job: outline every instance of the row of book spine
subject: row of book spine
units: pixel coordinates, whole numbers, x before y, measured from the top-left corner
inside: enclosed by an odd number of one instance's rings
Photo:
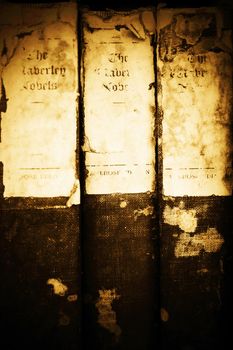
[[[26,349],[41,349],[130,350],[169,349],[185,350],[220,349],[224,341],[232,341],[230,322],[232,311],[232,214],[232,42],[230,17],[219,8],[139,8],[127,11],[108,10],[92,11],[77,6],[75,2],[51,4],[2,4],[0,13],[1,77],[0,101],[2,166],[1,275],[1,322],[4,348],[15,349],[20,344]]]

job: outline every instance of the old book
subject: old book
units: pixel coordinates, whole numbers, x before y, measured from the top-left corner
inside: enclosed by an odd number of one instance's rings
[[[161,308],[161,349],[171,349],[175,343],[177,349],[214,349],[221,348],[223,343],[232,337],[229,325],[232,309],[230,282],[232,270],[231,260],[232,252],[232,114],[232,35],[229,18],[218,8],[181,8],[177,9],[162,9],[157,12],[157,28],[158,32],[157,53],[158,81],[158,106],[160,123],[159,132],[159,172],[161,216],[160,215],[161,239],[160,286]]]
[[[80,324],[80,284],[79,223],[79,192],[77,139],[78,83],[77,48],[77,7],[76,3],[18,4],[1,3],[0,8],[0,94],[1,140],[0,144],[1,158],[1,204],[0,273],[3,282],[0,289],[2,347],[9,349],[21,347],[25,349],[77,349]]]
[[[155,105],[154,86],[155,78],[153,61],[154,57],[153,41],[155,30],[154,11],[150,8],[143,8],[127,12],[107,11],[82,11],[81,23],[82,37],[82,47],[81,68],[83,115],[83,150],[85,174],[82,202],[83,218],[83,230],[84,306],[84,349],[146,349],[152,347],[157,335],[155,322],[157,310],[156,277],[156,263],[158,258],[155,247],[155,210],[154,206],[155,186]]]

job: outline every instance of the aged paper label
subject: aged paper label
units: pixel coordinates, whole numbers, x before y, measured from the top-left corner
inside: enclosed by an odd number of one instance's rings
[[[117,14],[104,17],[105,13],[100,14],[90,13],[83,16],[84,35],[83,68],[83,93],[85,118],[84,122],[85,134],[85,143],[83,148],[85,152],[86,182],[86,192],[90,194],[125,193],[135,193],[153,191],[155,184],[155,152],[154,129],[155,107],[154,84],[153,46],[149,43],[154,30],[154,24],[153,13],[149,11],[137,11],[130,14]]]
[[[159,93],[158,98],[160,108],[162,112],[162,136],[161,140],[163,160],[163,194],[170,196],[185,196],[232,195],[232,151],[231,122],[230,118],[232,110],[232,80],[231,39],[230,32],[221,28],[219,14],[213,10],[207,10],[199,11],[178,9],[180,10],[162,10],[158,12],[158,41]]]
[[[47,197],[70,196],[74,185],[77,181],[76,176],[75,154],[76,146],[77,90],[77,53],[76,4],[60,4],[58,5],[40,5],[28,6],[22,5],[13,7],[5,16],[1,13],[0,35],[2,52],[0,69],[1,83],[1,160],[3,164],[3,171],[4,197]]]

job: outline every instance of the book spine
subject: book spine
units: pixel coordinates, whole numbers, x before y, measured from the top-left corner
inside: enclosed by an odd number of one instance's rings
[[[79,228],[80,222],[79,174],[77,144],[78,130],[78,106],[77,101],[78,89],[77,42],[77,7],[75,3],[20,4],[2,3],[0,7],[0,96],[1,138],[0,146],[1,156],[1,203],[0,272],[3,282],[0,289],[1,339],[1,347],[5,349],[16,349],[20,347],[27,349],[76,349],[80,347],[81,325],[81,280]]]
[[[85,179],[82,203],[83,213],[83,226],[84,306],[84,349],[146,349],[151,347],[157,335],[156,316],[158,305],[156,290],[156,262],[158,258],[156,252],[155,211],[155,144],[154,125],[155,109],[153,56],[154,14],[153,9],[141,9],[131,12],[83,12],[81,21],[83,38],[82,47],[82,99],[84,116],[83,145]]]
[[[160,9],[157,14],[158,37],[157,50],[158,82],[159,137],[161,141],[159,149],[159,171],[161,214],[160,219],[160,250],[161,254],[160,271],[161,327],[161,349],[170,349],[175,342],[177,349],[214,349],[221,348],[223,343],[232,337],[229,326],[232,303],[229,296],[231,290],[229,272],[231,268],[232,244],[232,170],[232,44],[230,23],[220,10],[216,8],[167,9]]]

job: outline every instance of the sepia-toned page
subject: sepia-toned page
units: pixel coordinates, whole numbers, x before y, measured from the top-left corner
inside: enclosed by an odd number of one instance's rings
[[[82,61],[84,120],[85,143],[83,149],[85,153],[86,181],[86,193],[91,194],[124,193],[136,193],[153,191],[155,187],[155,150],[154,127],[155,112],[153,48],[152,40],[155,29],[154,12],[146,9],[127,13],[107,12],[88,12],[83,14],[83,57]]]
[[[75,3],[62,3],[58,4],[33,4],[1,5],[0,22],[0,42],[1,48],[0,71],[1,85],[0,89],[1,103],[1,128],[0,159],[3,164],[3,175],[4,197],[47,197],[70,196],[75,186],[78,187],[78,181],[76,177],[76,129],[78,87],[77,78],[77,33],[76,28],[77,8]],[[76,202],[80,201],[77,194]]]
[[[158,100],[162,121],[161,139],[163,166],[163,194],[169,196],[193,196],[232,195],[232,137],[231,133],[232,99],[232,49],[231,32],[222,26],[220,12],[210,8],[208,9],[162,9],[157,12],[158,28],[157,63],[158,67]]]

